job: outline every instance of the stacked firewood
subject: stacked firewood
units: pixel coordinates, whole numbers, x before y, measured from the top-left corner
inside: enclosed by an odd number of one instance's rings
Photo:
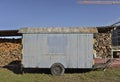
[[[96,33],[98,34],[94,34],[94,49],[96,53],[97,58],[98,57],[103,57],[101,58],[105,57],[109,57],[111,54],[111,33]]]
[[[16,61],[21,61],[22,53],[20,38],[19,40],[17,39],[18,40],[12,39],[0,39],[0,66],[5,66],[10,64],[11,62]]]

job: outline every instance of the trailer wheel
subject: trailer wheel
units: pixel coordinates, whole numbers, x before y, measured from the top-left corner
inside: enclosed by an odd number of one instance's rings
[[[63,65],[59,63],[56,63],[52,65],[51,68],[51,74],[54,75],[58,75],[56,76],[63,75],[65,70]]]

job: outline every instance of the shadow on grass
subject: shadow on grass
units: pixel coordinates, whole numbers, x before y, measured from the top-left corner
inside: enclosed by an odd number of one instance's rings
[[[39,68],[24,68],[24,73],[38,73],[51,74],[50,69],[46,68],[41,68],[43,69]],[[78,73],[84,73],[92,71],[89,69],[65,69],[65,73],[67,74]]]
[[[3,68],[5,68],[13,72],[13,73],[20,74],[21,72],[21,61],[16,61],[18,60],[14,61],[13,61],[7,65],[3,66]]]
[[[76,73],[84,73],[89,72],[93,69],[67,69],[66,68],[65,73],[69,73],[67,74],[71,73],[69,74]]]
[[[3,67],[4,68],[5,68],[11,71],[16,74],[29,73],[38,73],[51,74],[50,69],[46,68],[42,69],[44,68],[40,69],[42,68],[21,68],[21,61],[14,61]],[[67,74],[78,73],[84,73],[89,72],[92,70],[90,69],[65,69],[65,73]]]

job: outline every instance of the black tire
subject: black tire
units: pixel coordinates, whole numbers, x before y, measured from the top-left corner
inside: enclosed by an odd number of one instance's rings
[[[65,70],[63,65],[59,63],[56,63],[52,65],[51,68],[51,73],[52,75],[56,75],[59,76],[64,74]]]

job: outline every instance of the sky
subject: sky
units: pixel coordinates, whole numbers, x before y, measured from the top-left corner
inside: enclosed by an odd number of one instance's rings
[[[118,5],[108,5],[86,4],[78,4],[77,1],[79,0],[0,0],[0,30],[4,30],[9,29],[7,30],[14,29],[18,29],[24,27],[86,27],[99,26],[103,26],[110,25],[120,20],[120,4]]]

